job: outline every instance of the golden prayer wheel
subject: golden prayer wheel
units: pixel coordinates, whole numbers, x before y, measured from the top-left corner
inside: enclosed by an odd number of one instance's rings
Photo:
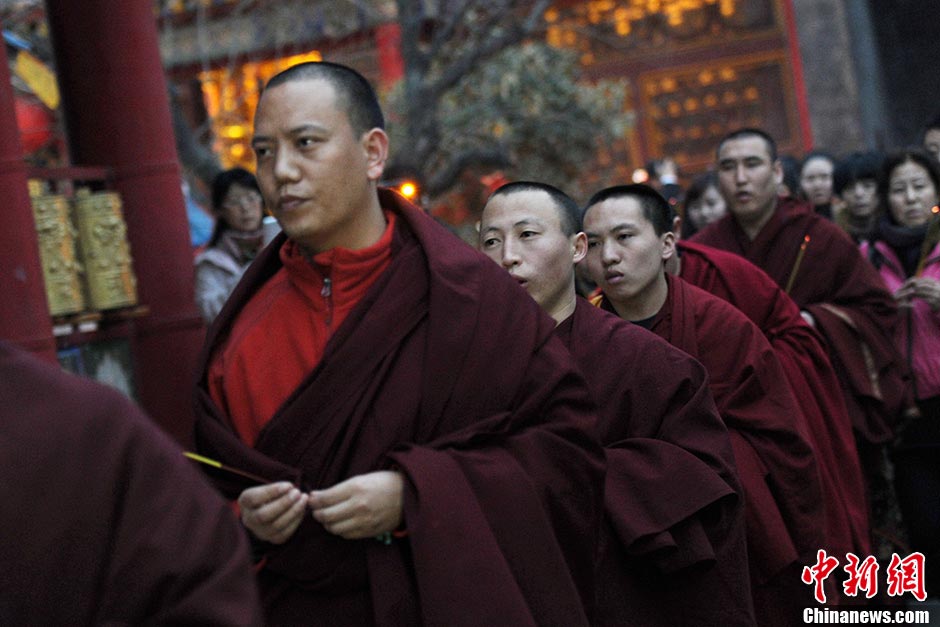
[[[120,196],[114,192],[91,193],[88,189],[81,189],[76,194],[74,203],[76,220],[78,225],[80,246],[87,279],[88,293],[92,308],[103,310],[135,305],[137,301],[136,278],[133,272],[129,245],[126,235],[126,225],[123,219]]]
[[[30,187],[39,194],[32,197],[32,206],[35,220],[49,310],[52,317],[79,312],[84,308],[84,300],[79,275],[81,269],[76,256],[75,238],[76,232],[69,218],[69,206],[65,197],[57,195],[42,195],[42,189]]]

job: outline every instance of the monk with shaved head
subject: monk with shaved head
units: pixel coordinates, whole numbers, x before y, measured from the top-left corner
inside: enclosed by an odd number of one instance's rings
[[[516,181],[499,188],[487,201],[481,217],[480,250],[505,269],[557,323],[556,334],[570,350],[586,378],[597,406],[597,434],[605,448],[608,466],[605,496],[605,522],[602,526],[596,581],[597,625],[620,625],[627,621],[640,625],[752,625],[753,621],[749,591],[741,495],[727,433],[708,390],[704,369],[699,363],[651,333],[592,306],[575,293],[575,264],[585,256],[587,239],[580,231],[580,210],[570,197],[548,184]]]

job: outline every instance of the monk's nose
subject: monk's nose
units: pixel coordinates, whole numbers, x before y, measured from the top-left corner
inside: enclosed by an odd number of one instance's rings
[[[607,266],[615,264],[619,259],[619,254],[617,249],[612,242],[604,242],[602,249],[602,261]]]
[[[516,265],[521,261],[515,251],[515,247],[506,242],[503,246],[502,253],[502,263],[503,267],[508,268],[514,267]]]

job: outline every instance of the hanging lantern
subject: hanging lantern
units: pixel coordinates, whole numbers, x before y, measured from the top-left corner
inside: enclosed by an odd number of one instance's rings
[[[34,99],[18,95],[14,99],[15,115],[23,149],[25,155],[32,154],[49,143],[53,139],[55,126],[53,114],[42,104]]]

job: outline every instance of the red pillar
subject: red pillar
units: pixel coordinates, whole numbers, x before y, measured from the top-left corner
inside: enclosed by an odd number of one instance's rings
[[[375,42],[378,49],[378,55],[380,71],[380,81],[383,89],[389,89],[404,76],[404,63],[401,53],[401,32],[400,25],[396,22],[389,22],[375,27]]]
[[[189,441],[192,424],[192,374],[203,336],[203,326],[193,300],[193,263],[164,73],[160,57],[152,3],[148,0],[47,0],[46,7],[56,55],[56,65],[73,163],[80,166],[106,166],[113,170],[116,189],[121,194],[135,268],[140,303],[150,307],[150,315],[135,322],[133,349],[137,391],[142,405],[160,424],[185,444]]]
[[[55,344],[47,304],[34,220],[28,190],[26,169],[15,116],[14,95],[10,80],[9,68],[5,45],[0,45],[0,196],[3,200],[3,226],[0,231],[0,337],[35,353],[51,361],[56,362]]]
[[[803,69],[793,4],[791,0],[785,0],[782,2],[784,9],[784,14],[787,32],[789,54],[793,76],[799,120],[800,136],[803,150],[810,150],[814,145],[810,119],[810,115],[807,97],[807,93],[803,75]]]

